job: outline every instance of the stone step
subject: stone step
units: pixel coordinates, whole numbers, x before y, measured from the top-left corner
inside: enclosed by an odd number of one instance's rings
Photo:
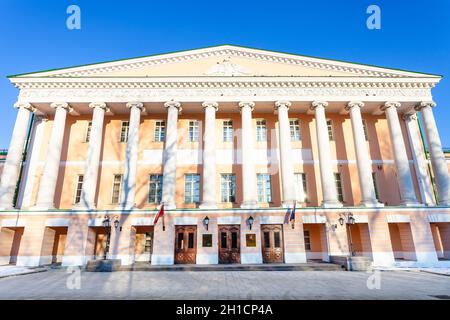
[[[199,265],[195,264],[156,266],[149,263],[138,263],[128,266],[121,266],[118,271],[343,271],[344,269],[340,265],[329,263],[321,263],[311,262],[313,263],[293,264],[244,264],[246,265],[238,264],[228,264],[206,265]]]

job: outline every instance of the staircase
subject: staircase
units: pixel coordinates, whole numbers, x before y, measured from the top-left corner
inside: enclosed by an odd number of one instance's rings
[[[121,266],[117,271],[344,271],[343,267],[337,264],[321,262],[311,262],[299,264],[226,264],[204,265],[193,264],[161,265],[156,266],[146,262],[137,262],[132,265],[126,266]]]

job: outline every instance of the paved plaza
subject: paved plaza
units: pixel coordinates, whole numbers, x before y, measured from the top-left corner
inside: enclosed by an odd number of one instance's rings
[[[320,271],[239,271],[179,272],[175,271],[143,272],[138,271],[130,272],[96,273],[84,272],[67,273],[65,269],[51,269],[46,272],[15,276],[0,279],[0,299],[174,299],[178,300],[189,299],[355,299],[440,299],[433,296],[440,296],[441,299],[450,298],[450,276],[408,271],[383,271],[376,274],[363,272]],[[367,285],[368,279],[372,276],[369,281],[370,290]],[[380,286],[377,290],[378,279]]]

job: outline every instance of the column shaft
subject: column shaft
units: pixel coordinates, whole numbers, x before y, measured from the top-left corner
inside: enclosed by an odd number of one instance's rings
[[[450,178],[448,168],[442,148],[442,146],[432,109],[436,105],[432,102],[422,102],[417,109],[421,110],[424,127],[431,161],[439,196],[439,205],[450,206]]]
[[[5,209],[12,209],[13,205],[14,195],[18,179],[22,157],[27,136],[27,129],[32,109],[33,109],[31,105],[27,103],[18,103],[14,105],[18,110],[14,128],[5,163],[3,169],[0,182],[0,208]]]
[[[254,155],[252,121],[252,113],[254,106],[254,102],[240,102],[239,107],[241,111],[242,126],[241,133],[241,147],[242,169],[242,180],[243,184],[242,187],[243,201],[241,205],[242,208],[257,208],[256,178],[255,163]]]
[[[177,155],[177,130],[178,114],[181,109],[181,105],[179,102],[169,101],[171,102],[166,102],[164,106],[168,109],[167,123],[166,128],[166,137],[164,155],[163,183],[162,200],[166,209],[172,209],[176,208],[175,198],[176,186],[176,177]]]
[[[312,109],[315,110],[316,130],[319,155],[319,162],[323,197],[322,206],[327,207],[342,207],[342,204],[338,201],[335,181],[331,161],[331,155],[329,143],[328,130],[325,113],[325,108],[328,104],[327,102],[315,101],[312,105]]]
[[[216,116],[216,112],[219,105],[215,102],[205,102],[203,105],[205,112],[205,127],[203,153],[203,191],[201,208],[216,208],[216,152],[216,128],[215,124]]]
[[[66,117],[69,110],[70,109],[67,103],[52,103],[51,107],[56,109],[51,135],[50,137],[46,160],[43,173],[40,182],[35,209],[45,210],[54,208],[54,198],[56,189],[56,185],[59,171],[61,154],[65,128]]]
[[[397,172],[397,177],[399,185],[401,197],[401,204],[407,206],[415,206],[419,205],[415,193],[409,162],[407,155],[399,120],[397,109],[401,104],[397,102],[386,102],[382,110],[384,110],[387,118],[394,156]]]
[[[278,112],[279,136],[280,161],[282,185],[283,205],[285,207],[292,207],[294,201],[298,200],[295,195],[294,174],[294,169],[292,155],[291,141],[289,123],[288,110],[291,104],[290,102],[284,101],[279,101],[275,103],[275,107]]]
[[[372,172],[371,161],[369,157],[369,153],[365,139],[362,117],[360,108],[365,105],[361,102],[350,102],[347,107],[350,113],[356,157],[361,193],[361,205],[368,207],[379,207],[383,205],[378,202],[376,197]]]
[[[124,174],[124,178],[122,198],[122,206],[127,209],[131,209],[135,207],[136,182],[137,176],[137,167],[139,143],[140,114],[144,109],[143,104],[139,102],[131,102],[126,104],[130,111],[129,129],[128,136],[126,154],[126,158]]]
[[[88,151],[85,167],[82,189],[79,206],[84,208],[93,209],[96,207],[95,198],[97,186],[99,165],[100,163],[100,157],[102,142],[103,128],[104,116],[106,108],[106,103],[91,103],[90,106],[93,110],[92,125],[89,142]]]

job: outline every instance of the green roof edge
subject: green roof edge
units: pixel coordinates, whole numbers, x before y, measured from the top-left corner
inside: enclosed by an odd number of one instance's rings
[[[215,45],[196,48],[185,50],[180,50],[162,53],[158,53],[154,54],[135,57],[105,61],[100,62],[77,65],[68,67],[56,68],[38,71],[24,73],[11,75],[8,75],[7,78],[19,77],[31,74],[48,72],[67,69],[89,66],[92,66],[104,63],[109,63],[151,57],[159,55],[164,55],[177,53],[182,52],[186,52],[198,50],[218,47],[225,46],[233,46],[248,49],[258,50],[268,52],[286,54],[309,58],[319,59],[332,61],[352,64],[362,66],[367,66],[371,67],[387,69],[396,71],[409,72],[430,76],[444,77],[442,75],[427,73],[420,72],[397,68],[391,68],[368,64],[347,61],[334,59],[324,58],[315,56],[303,55],[295,53],[280,51],[263,49],[252,47],[240,45],[230,44],[222,44],[218,45]]]

